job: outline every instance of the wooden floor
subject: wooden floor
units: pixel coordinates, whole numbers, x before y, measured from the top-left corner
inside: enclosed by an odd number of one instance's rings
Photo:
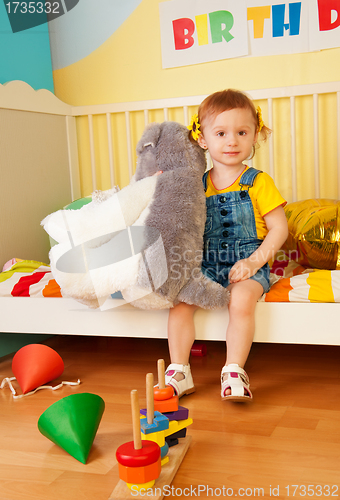
[[[220,342],[206,342],[208,356],[192,358],[192,370],[197,390],[195,394],[181,398],[181,404],[189,409],[194,422],[188,431],[192,438],[192,443],[165,498],[182,499],[194,497],[206,498],[249,497],[273,498],[310,497],[332,497],[340,495],[340,348],[324,346],[299,346],[254,344],[246,367],[249,374],[254,395],[254,404],[244,405],[221,401],[219,395],[219,374],[224,361],[224,344]],[[163,356],[168,363],[167,342],[162,340],[74,337],[53,337],[48,344],[59,352],[65,362],[65,371],[60,380],[81,380],[82,384],[76,388],[66,387],[54,392],[44,390],[25,398],[14,401],[8,388],[0,390],[0,500],[108,500],[119,479],[115,455],[117,446],[132,439],[130,403],[130,390],[138,389],[141,405],[145,405],[145,374],[153,370],[156,378],[156,361]],[[90,392],[100,395],[105,400],[106,408],[86,465],[80,463],[38,432],[37,423],[39,416],[55,401],[75,392]],[[0,362],[0,379],[11,374],[11,355]]]

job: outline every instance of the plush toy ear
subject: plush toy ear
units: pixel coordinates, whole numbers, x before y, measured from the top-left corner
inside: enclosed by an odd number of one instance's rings
[[[154,148],[157,144],[161,134],[162,126],[160,123],[153,123],[148,125],[144,131],[141,138],[138,143],[136,149],[137,155],[139,155],[143,152],[146,147],[150,147]]]

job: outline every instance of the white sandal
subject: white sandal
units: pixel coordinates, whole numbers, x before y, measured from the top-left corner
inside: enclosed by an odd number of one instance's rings
[[[222,400],[240,401],[241,402],[247,401],[249,402],[253,400],[252,394],[250,390],[249,379],[247,374],[244,369],[237,364],[230,364],[223,366],[221,374],[221,396]],[[227,389],[231,389],[231,394],[227,395],[225,393]],[[228,374],[227,378],[224,381],[223,378],[224,374]]]
[[[185,365],[173,363],[168,366],[165,372],[165,384],[173,387],[176,395],[178,395],[179,398],[185,395],[188,395],[196,391],[195,389],[191,372],[190,366],[189,364]],[[183,380],[178,381],[174,378],[177,373],[181,373],[185,376]]]

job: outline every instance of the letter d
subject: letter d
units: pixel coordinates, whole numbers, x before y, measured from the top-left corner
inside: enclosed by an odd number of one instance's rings
[[[279,496],[279,486],[277,487],[272,489],[271,494],[273,496]]]
[[[340,26],[340,0],[318,0],[319,24],[320,31],[327,31],[332,30]],[[338,14],[336,19],[332,24],[332,11],[334,11]]]

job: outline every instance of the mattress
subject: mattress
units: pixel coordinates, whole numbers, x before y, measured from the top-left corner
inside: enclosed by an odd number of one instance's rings
[[[274,261],[271,267],[273,284],[269,292],[261,297],[260,302],[340,302],[340,270],[327,270],[306,268],[293,261]],[[58,284],[54,279],[49,265],[35,261],[15,258],[4,265],[4,271],[0,273],[0,297],[62,297],[62,292]],[[118,293],[113,296],[121,298]]]

